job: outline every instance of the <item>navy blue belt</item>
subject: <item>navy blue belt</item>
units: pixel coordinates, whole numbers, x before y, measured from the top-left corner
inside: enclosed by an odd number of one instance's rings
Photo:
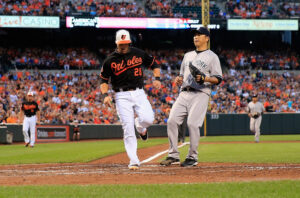
[[[185,87],[181,90],[183,91],[194,92],[198,92],[200,91],[196,89],[191,87]]]

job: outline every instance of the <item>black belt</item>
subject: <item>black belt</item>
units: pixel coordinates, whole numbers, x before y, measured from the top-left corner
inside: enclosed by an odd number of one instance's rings
[[[140,89],[144,88],[141,86],[137,86],[139,87],[131,87],[119,88],[115,88],[114,91],[117,92],[132,91],[139,89]]]
[[[24,115],[27,117],[32,117],[36,115],[34,115]]]
[[[185,87],[181,90],[183,91],[194,92],[198,92],[200,91],[196,89],[191,87]]]

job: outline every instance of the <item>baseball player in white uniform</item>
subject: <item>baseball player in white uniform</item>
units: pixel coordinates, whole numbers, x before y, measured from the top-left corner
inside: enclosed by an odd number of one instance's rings
[[[102,67],[100,75],[102,81],[100,86],[102,94],[105,96],[104,101],[105,104],[111,106],[112,99],[108,94],[108,81],[110,80],[112,87],[115,92],[116,109],[120,119],[124,133],[124,142],[126,151],[130,161],[128,166],[130,170],[134,170],[139,169],[140,163],[137,153],[137,141],[134,128],[134,125],[143,140],[147,140],[148,136],[147,129],[154,121],[154,113],[145,93],[143,88],[144,84],[143,73],[143,67],[147,67],[152,70],[155,78],[153,82],[154,87],[157,89],[161,88],[160,75],[160,69],[156,63],[154,57],[150,56],[145,52],[139,49],[130,46],[131,41],[129,32],[126,30],[119,30],[116,34],[116,41],[117,47],[116,51],[109,55],[105,60]],[[138,117],[134,118],[134,113],[136,113]]]
[[[38,105],[34,100],[34,93],[30,91],[27,95],[27,99],[26,101],[22,103],[22,105],[20,113],[21,113],[20,117],[20,121],[23,120],[23,127],[22,129],[24,137],[25,145],[25,147],[28,147],[30,143],[30,147],[33,148],[35,143],[35,137],[36,123],[39,123],[40,117],[40,115]],[[29,139],[29,135],[28,130],[30,130],[30,137]],[[25,114],[25,118],[24,116]]]
[[[196,166],[198,159],[198,148],[200,136],[200,132],[199,128],[202,126],[207,110],[212,84],[219,84],[222,80],[222,72],[218,56],[212,51],[208,49],[208,44],[210,37],[209,31],[206,28],[202,27],[194,32],[194,44],[196,49],[185,54],[180,69],[180,75],[175,79],[175,83],[181,86],[181,91],[176,101],[172,107],[168,121],[167,126],[168,135],[170,144],[169,149],[168,157],[159,164],[166,166],[173,164],[180,164],[179,153],[177,146],[178,144],[178,128],[187,116],[187,125],[190,137],[190,146],[188,154],[185,160],[181,165],[182,167]]]
[[[258,101],[258,97],[257,95],[253,95],[252,97],[252,101],[248,104],[247,109],[248,115],[250,118],[250,131],[253,133],[255,133],[255,142],[258,143],[259,143],[260,131],[260,127],[262,119],[262,115],[265,110],[265,109],[262,103]]]

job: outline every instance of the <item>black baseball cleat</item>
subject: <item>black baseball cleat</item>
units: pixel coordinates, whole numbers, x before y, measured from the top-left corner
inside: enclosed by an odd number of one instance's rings
[[[188,158],[187,157],[183,163],[181,163],[181,167],[190,167],[195,166],[199,163],[194,159]]]
[[[29,145],[29,143],[25,143],[25,147],[28,147]]]
[[[180,164],[180,160],[172,157],[167,157],[166,159],[161,162],[160,161],[160,165],[164,166],[168,166],[178,164]]]
[[[179,138],[178,141],[178,143],[184,143],[185,141],[185,139],[183,138]]]
[[[139,134],[142,140],[145,141],[148,139],[148,134],[147,129],[145,135],[141,135],[139,132]]]

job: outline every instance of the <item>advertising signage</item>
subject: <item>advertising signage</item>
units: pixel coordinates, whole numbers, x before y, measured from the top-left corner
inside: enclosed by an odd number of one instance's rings
[[[53,142],[69,141],[69,126],[65,125],[38,125],[36,128],[36,141],[39,142],[49,142],[49,141]]]
[[[70,28],[77,27],[96,27],[98,25],[99,21],[99,17],[83,18],[70,17],[66,17],[66,27]]]
[[[2,15],[4,16],[0,16],[0,28],[60,28],[60,20],[58,16],[6,16]]]
[[[298,31],[298,20],[288,20],[290,19],[283,20],[279,20],[255,19],[228,19],[227,24],[227,29],[230,30],[243,30],[250,31],[248,30],[257,31]]]
[[[112,28],[145,29],[183,29],[196,28],[201,25],[202,27],[201,20],[185,18],[138,18],[116,17],[79,17],[71,16],[66,18],[66,28],[80,27],[84,27],[107,28]],[[213,24],[208,28],[213,29],[219,29],[221,25]]]

